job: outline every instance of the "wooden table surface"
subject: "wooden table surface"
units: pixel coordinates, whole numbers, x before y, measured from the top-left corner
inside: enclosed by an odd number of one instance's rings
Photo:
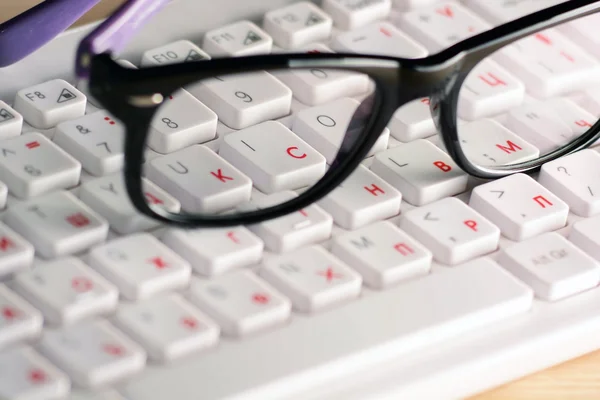
[[[540,372],[474,397],[469,400],[529,400],[534,399],[553,400],[578,399],[576,400],[600,399],[600,351],[595,352],[544,371]],[[0,21],[6,20],[28,8],[41,2],[41,0],[0,0]],[[118,5],[123,0],[102,0],[100,4],[88,13],[79,23],[89,22],[106,15]]]

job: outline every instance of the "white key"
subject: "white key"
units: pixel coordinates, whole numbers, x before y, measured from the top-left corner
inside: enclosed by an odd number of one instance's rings
[[[399,10],[404,11],[426,7],[441,1],[443,0],[393,0],[393,7]]]
[[[583,108],[590,113],[595,116],[600,116],[600,87],[597,86],[581,91],[580,98],[578,104]]]
[[[179,40],[147,51],[142,55],[141,64],[144,67],[150,67],[154,66],[205,60],[210,59],[210,56],[189,40]]]
[[[386,18],[390,13],[392,4],[392,0],[374,0],[365,2],[361,0],[323,0],[322,5],[324,11],[332,17],[335,25],[338,29],[345,30],[352,30],[378,20]]]
[[[292,126],[292,131],[314,148],[326,158],[328,164],[333,163],[339,151],[339,149],[346,135],[351,120],[361,103],[354,99],[348,98],[342,98],[323,105],[305,109],[297,113]],[[379,139],[371,149],[367,156],[368,157],[387,148],[389,136],[389,129],[385,128],[381,134]]]
[[[522,174],[515,174],[504,178],[478,186],[472,192],[469,205],[474,209],[501,229],[502,234],[512,240],[520,241],[543,233],[561,228],[565,226],[569,209],[567,204],[550,192],[528,175]]]
[[[16,95],[14,106],[15,110],[20,113],[29,124],[38,129],[49,129],[63,122],[83,116],[85,113],[87,102],[86,96],[67,82],[60,79],[56,79],[19,91]]]
[[[314,204],[302,210],[279,218],[268,220],[259,224],[251,225],[247,227],[263,240],[266,248],[272,251],[280,253],[292,250],[314,243],[326,240],[330,237],[333,225],[333,218],[318,206]],[[280,192],[278,193],[269,195],[259,199],[253,199],[249,207],[259,208],[263,209],[279,205],[291,200],[297,195],[292,192]]]
[[[24,237],[34,246],[37,253],[44,258],[52,258],[80,252],[89,247],[105,240],[108,233],[108,223],[69,192],[55,192],[30,201],[12,205],[5,215],[4,222],[15,231]]]
[[[47,330],[42,338],[40,345],[41,352],[49,358],[60,368],[67,373],[77,386],[88,387],[98,387],[105,386],[129,376],[139,371],[144,367],[146,360],[145,352],[136,344],[112,326],[106,321],[99,321],[91,320],[67,327],[54,330]]]
[[[333,217],[335,222],[342,227],[348,229],[356,229],[376,221],[386,219],[399,214],[402,196],[400,192],[365,167],[361,165],[339,186],[335,190],[318,202],[319,206]]]
[[[105,111],[99,111],[80,118],[62,123],[57,126],[53,141],[79,161],[87,172],[96,176],[101,176],[117,172],[122,169],[124,162],[125,127]]]
[[[361,292],[362,278],[340,260],[319,246],[310,246],[287,254],[268,258],[263,261],[259,275],[291,299],[294,308],[302,312],[312,312],[319,311],[348,300],[356,298]]]
[[[590,149],[586,149],[550,162],[542,166],[538,180],[542,185],[568,204],[571,211],[576,214],[583,217],[589,217],[600,213],[600,186],[597,179],[597,172],[600,167],[600,153]]]
[[[565,0],[551,0],[521,1],[500,1],[478,0],[462,0],[467,6],[477,13],[482,16],[495,25],[505,23],[554,5],[564,1]]]
[[[101,276],[92,270],[78,258],[68,257],[40,264],[33,270],[18,274],[14,280],[14,289],[22,296],[43,313],[46,321],[52,324],[69,324],[84,318],[109,312],[116,308],[119,294],[116,288]]]
[[[402,142],[410,142],[417,139],[424,138],[434,135],[437,131],[430,110],[430,101],[427,97],[422,99],[415,100],[399,108],[393,115],[388,127],[392,136]]]
[[[582,49],[556,30],[550,29],[525,38],[493,54],[492,58],[504,67],[525,84],[528,92],[537,98],[547,98],[585,89],[591,85],[600,81],[600,64]]]
[[[292,91],[278,80],[267,72],[261,71],[259,72],[232,74],[204,80],[188,88],[190,92],[218,115],[221,122],[233,129],[242,129],[264,121],[276,119],[287,116],[290,112],[292,96]]]
[[[271,193],[286,190],[298,189],[315,184],[326,173],[326,161],[324,157],[295,135],[281,123],[274,121],[268,121],[258,125],[227,135],[220,146],[219,155],[251,178],[255,187],[265,193]]]
[[[458,116],[465,120],[476,120],[481,118],[494,116],[505,112],[522,104],[525,97],[525,85],[514,77],[507,71],[489,59],[485,59],[472,70],[461,87],[460,96],[458,106]]]
[[[555,98],[544,102],[544,105],[548,107],[565,123],[570,127],[573,133],[573,136],[580,136],[589,130],[595,123],[598,120],[598,116],[594,116],[571,100],[566,98]]]
[[[3,277],[22,270],[28,267],[33,263],[34,257],[34,247],[20,235],[3,223],[0,222],[0,280]]]
[[[498,256],[498,262],[505,268],[521,280],[533,288],[537,297],[550,301],[560,300],[597,286],[600,281],[600,263],[582,251],[558,233],[550,232],[503,249]]]
[[[596,57],[600,57],[600,40],[597,34],[597,28],[600,23],[600,14],[595,13],[558,26],[557,29],[566,36]],[[549,0],[553,2],[558,0]]]
[[[294,318],[293,323],[247,341],[241,341],[234,346],[223,346],[219,350],[182,364],[148,370],[123,385],[123,393],[129,400],[160,400],[174,396],[179,400],[197,400],[198,393],[207,398],[270,398],[293,397],[299,374],[303,374],[302,384],[323,378],[323,371],[370,371],[390,360],[390,356],[405,358],[415,351],[430,349],[434,351],[448,341],[480,328],[494,330],[510,317],[521,314],[527,319],[532,302],[532,290],[490,260],[485,258],[412,281],[353,302],[325,313],[318,313],[307,318]],[[232,365],[236,367],[228,370],[228,384],[224,385],[219,378],[224,373],[221,365]],[[307,349],[321,349],[321,351],[307,351]],[[262,367],[257,369],[257,359]]]
[[[376,154],[372,164],[371,170],[400,191],[404,199],[411,204],[419,206],[436,201],[445,197],[452,196],[464,192],[467,186],[468,176],[455,165],[448,155],[427,140],[420,139],[413,142]]]
[[[261,260],[264,246],[263,242],[248,229],[241,227],[198,229],[179,229],[175,228],[169,229],[162,235],[161,240],[178,254],[190,263],[194,271],[205,276],[212,276],[219,275],[234,269],[253,265]]]
[[[57,189],[73,187],[78,184],[81,170],[81,165],[77,160],[39,133],[30,133],[0,142],[0,180],[6,184],[12,194],[20,198],[27,198],[40,195]]]
[[[505,124],[507,128],[540,150],[542,155],[546,154],[567,144],[579,136],[573,132],[572,127],[566,123],[551,109],[542,103],[535,102],[521,106],[509,112]]]
[[[193,280],[190,289],[190,300],[198,306],[220,325],[223,334],[234,337],[244,336],[263,331],[281,324],[289,318],[291,309],[291,302],[270,285],[257,277],[251,271],[239,271],[223,275],[209,281]]]
[[[170,290],[177,290],[185,288],[189,283],[191,275],[191,267],[189,263],[150,234],[141,233],[113,240],[105,244],[95,247],[89,252],[87,260],[89,265],[110,281],[116,285],[121,295],[130,300],[136,300],[145,299],[158,293]]]
[[[140,213],[133,205],[126,190],[123,174],[116,174],[92,180],[81,185],[78,193],[80,200],[106,219],[112,230],[123,235],[155,228],[161,223]],[[172,213],[179,213],[181,208],[180,203],[166,192],[145,178],[141,178],[146,202],[153,207],[160,207]]]
[[[207,32],[204,37],[202,47],[208,54],[214,57],[233,56],[245,56],[270,53],[273,41],[272,38],[255,24],[247,20],[243,20]]]
[[[411,210],[404,214],[400,222],[400,228],[431,250],[435,259],[443,264],[454,265],[459,264],[492,252],[497,249],[500,236],[500,229],[491,223],[485,218],[461,201],[455,198],[447,198],[425,206]]]
[[[361,54],[374,54],[393,57],[406,58],[420,58],[428,55],[428,51],[422,46],[399,30],[390,23],[385,21],[380,21],[352,31],[342,33],[336,36],[332,42],[332,48],[337,51],[342,52],[351,52]]]
[[[489,29],[490,25],[474,13],[457,2],[447,1],[424,8],[420,8],[400,15],[394,22],[398,25],[401,30],[405,32],[427,48],[429,52],[434,53],[446,48],[460,41],[468,38]]]
[[[354,231],[340,235],[334,238],[331,250],[333,254],[359,272],[368,286],[378,289],[382,289],[390,287],[400,282],[428,274],[431,268],[432,255],[429,250],[402,231],[389,221],[381,221]]]
[[[148,178],[181,202],[182,209],[188,212],[199,213],[214,213],[225,211],[249,200],[252,186],[252,181],[243,173],[211,150],[201,145],[195,145],[159,158],[152,160],[149,164],[146,171]]]
[[[295,98],[299,100],[304,105],[313,106],[327,103],[342,97],[349,97],[362,94],[368,91],[370,79],[367,75],[353,72],[348,72],[331,69],[326,69],[312,68],[310,69],[290,69],[286,71],[272,71],[273,75],[291,89]],[[331,49],[322,44],[316,44],[309,46],[305,46],[297,50],[298,51],[309,53],[334,53]],[[292,114],[295,114],[292,103]]]
[[[23,125],[23,117],[7,104],[0,100],[0,139],[4,139],[14,137],[20,135]]]
[[[4,285],[0,284],[0,349],[19,341],[36,338],[42,330],[43,322],[42,314],[18,296],[11,291]]]
[[[308,44],[327,40],[331,33],[333,22],[331,18],[314,4],[306,1],[302,1],[279,9],[267,12],[264,17],[263,22],[263,26],[266,32],[271,35],[276,45],[285,48],[294,48]]]
[[[540,151],[534,146],[509,130],[496,121],[489,119],[483,119],[475,122],[471,122],[460,126],[458,131],[462,148],[470,161],[478,165],[491,167],[496,166],[504,166],[536,159],[540,157]]]
[[[216,137],[217,121],[217,115],[188,92],[182,89],[166,99],[164,104],[160,107],[152,121],[147,141],[147,145],[153,150],[160,153],[170,153],[184,148],[194,144],[203,143],[212,140]]]
[[[49,361],[42,357],[30,347],[19,346],[0,353],[0,398],[4,399],[19,400],[57,400],[65,398],[69,393],[70,385],[69,378],[52,365]]]
[[[592,218],[581,220],[574,223],[568,237],[570,241],[597,260],[600,261],[600,233],[598,229],[598,223],[600,223],[600,215]]]
[[[202,313],[176,294],[157,296],[152,299],[137,303],[127,304],[121,307],[115,316],[115,324],[121,329],[144,347],[150,358],[159,361],[171,361],[217,344],[220,331],[218,326]]]

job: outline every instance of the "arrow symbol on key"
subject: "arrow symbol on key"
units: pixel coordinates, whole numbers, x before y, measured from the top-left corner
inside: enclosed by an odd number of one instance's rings
[[[440,219],[432,217],[431,216],[431,212],[429,212],[425,215],[424,220],[431,221],[437,221]]]
[[[491,191],[491,193],[495,193],[499,194],[498,197],[499,198],[500,198],[504,195],[504,191]]]

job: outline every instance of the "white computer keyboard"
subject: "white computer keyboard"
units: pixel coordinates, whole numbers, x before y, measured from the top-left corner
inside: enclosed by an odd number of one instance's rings
[[[399,110],[368,159],[345,186],[303,212],[311,218],[309,224],[276,224],[185,232],[160,226],[136,213],[128,201],[120,174],[124,134],[118,122],[89,102],[72,77],[75,44],[90,28],[84,27],[65,34],[31,57],[0,72],[0,207],[0,399],[154,400],[243,399],[429,399],[462,398],[600,348],[600,207],[599,154],[594,148],[551,163],[534,176],[516,175],[485,184],[458,172],[435,184],[419,178],[419,169],[432,164],[441,170],[449,169],[449,158],[441,150],[425,99]],[[132,67],[199,58],[205,54],[242,54],[245,46],[203,39],[244,29],[261,33],[246,39],[264,52],[311,46],[318,50],[373,51],[395,54],[396,48],[378,36],[409,38],[432,53],[460,39],[467,27],[491,26],[559,1],[464,0],[460,4],[434,0],[395,0],[391,12],[387,0],[326,1],[312,6],[281,0],[250,2],[177,0],[152,22],[121,56],[121,62]],[[217,103],[202,106],[177,110],[179,117],[202,126],[203,159],[191,152],[192,163],[213,157],[234,127],[261,123],[264,117],[239,110],[226,114]],[[327,100],[331,112],[354,100],[328,92],[294,92],[291,114],[277,120],[299,135],[315,105]],[[600,115],[600,88],[591,88],[550,102],[555,118],[579,121],[582,114]],[[577,41],[594,57],[600,57],[595,17],[556,32]],[[177,194],[164,191],[170,182],[147,182],[147,198],[176,210],[180,205]],[[176,134],[150,145],[165,155],[148,150],[148,157],[163,157],[188,145]],[[386,161],[391,153],[411,162],[410,185]],[[529,74],[538,94],[560,83]],[[525,132],[518,115],[496,119]],[[316,136],[310,145],[327,157],[327,143]],[[333,25],[307,31],[303,28],[329,17]],[[542,120],[525,128],[540,131],[552,129],[552,124]],[[434,20],[435,29],[425,29],[416,20]],[[288,30],[271,22],[277,17],[289,21]],[[548,112],[529,104],[523,112]],[[467,239],[455,240],[465,227],[470,233]],[[272,137],[288,133],[273,125]],[[479,104],[469,103],[466,113],[477,111]],[[497,86],[496,77],[490,73],[487,84]],[[529,67],[523,64],[519,76],[527,76]],[[303,24],[289,14],[306,16]],[[534,214],[536,218],[519,219],[523,214]]]

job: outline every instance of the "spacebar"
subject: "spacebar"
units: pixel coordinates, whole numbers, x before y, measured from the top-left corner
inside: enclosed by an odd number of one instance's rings
[[[175,399],[179,400],[218,399],[265,399],[290,397],[314,385],[323,384],[416,349],[431,345],[483,325],[526,311],[531,307],[533,295],[530,289],[489,260],[481,259],[472,263],[435,273],[382,292],[373,293],[339,308],[311,316],[295,316],[288,326],[262,335],[237,341],[223,340],[217,348],[171,366],[151,366],[121,388],[121,393],[129,400],[154,400]]]

